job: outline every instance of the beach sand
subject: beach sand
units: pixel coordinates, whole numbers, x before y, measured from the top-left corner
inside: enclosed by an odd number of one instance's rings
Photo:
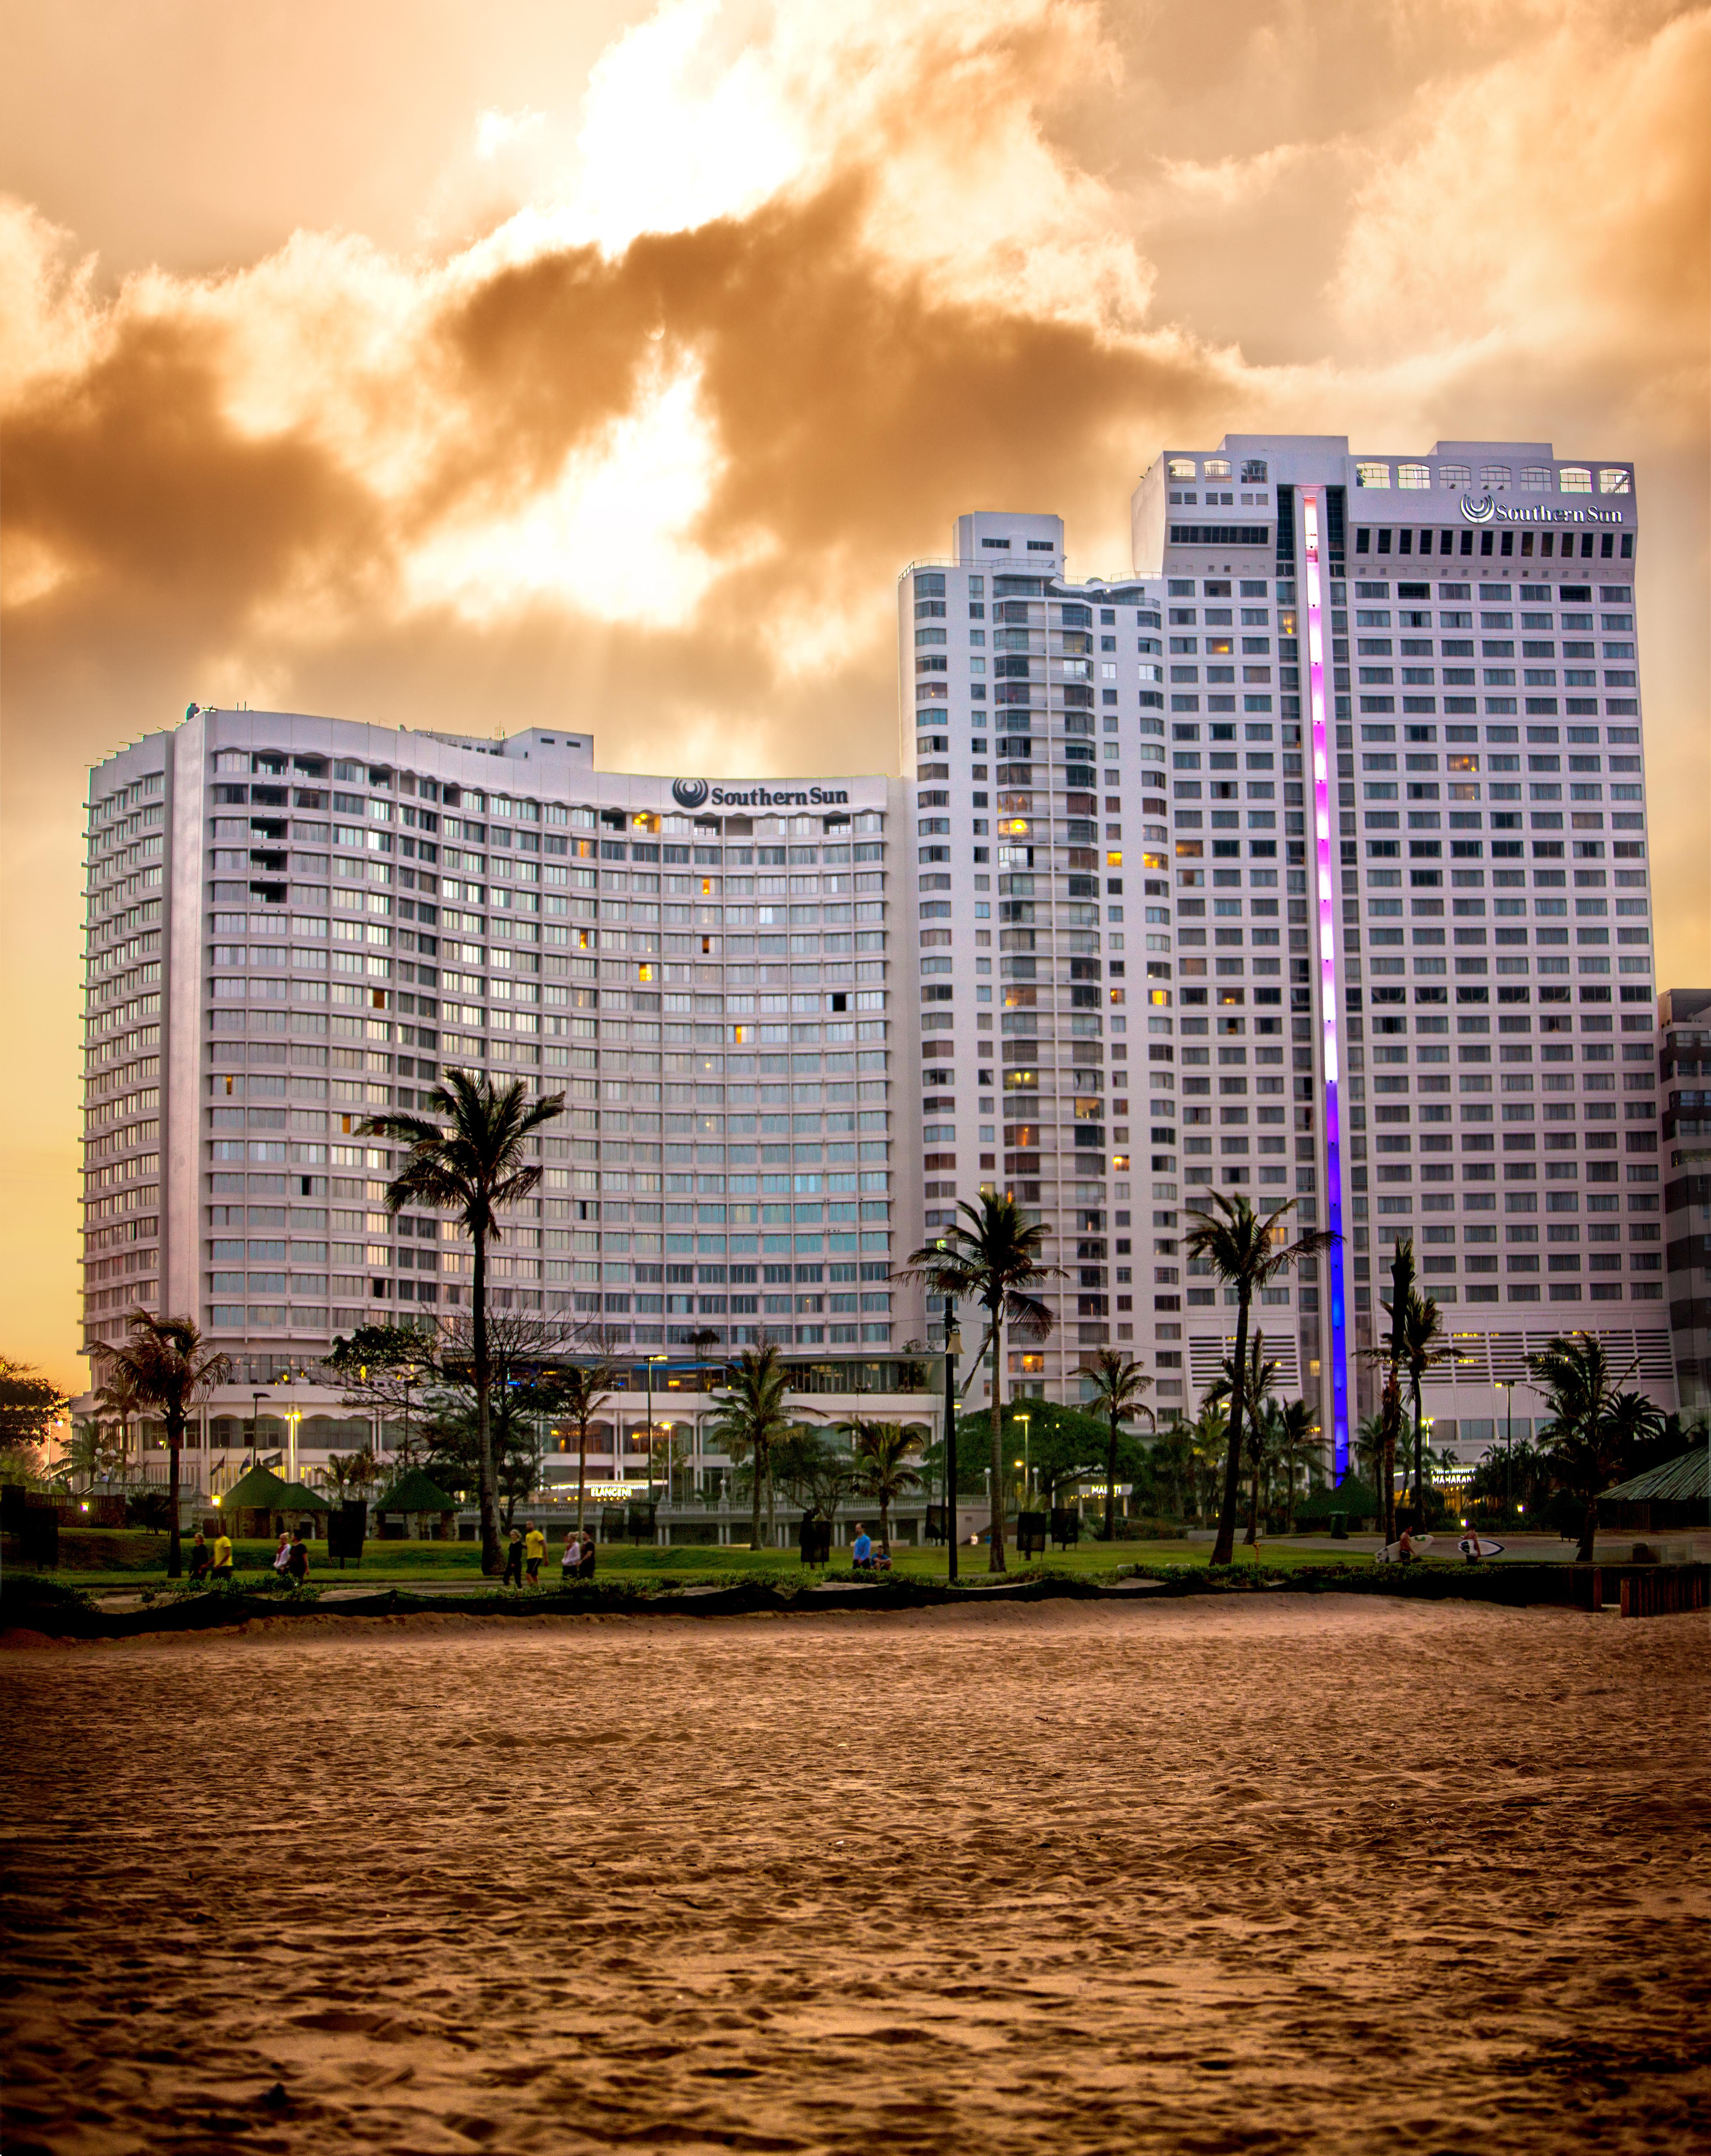
[[[1396,2135],[1424,2151],[1685,2148],[1704,2133],[1711,1960],[1706,1924],[1705,1623],[1281,1594],[1165,1603],[753,1620],[306,1620],[220,1636],[15,1652],[5,1657],[8,2152],[637,2149],[1370,2150]]]

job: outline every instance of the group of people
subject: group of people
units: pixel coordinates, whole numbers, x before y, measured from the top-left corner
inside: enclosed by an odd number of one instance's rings
[[[525,1530],[513,1526],[510,1532],[502,1585],[522,1588],[526,1584],[538,1589],[547,1549],[546,1536],[537,1522],[530,1522]],[[567,1585],[577,1580],[592,1578],[596,1563],[596,1543],[592,1531],[572,1527],[566,1531],[560,1563],[562,1583]]]
[[[857,1522],[852,1546],[853,1568],[889,1572],[892,1568],[892,1559],[888,1542],[874,1543],[862,1522]]]
[[[199,1584],[210,1579],[230,1579],[234,1575],[233,1543],[223,1522],[210,1549],[204,1530],[198,1527],[190,1551],[188,1573],[191,1582]],[[272,1563],[276,1577],[295,1586],[307,1580],[310,1566],[307,1531],[301,1526],[294,1532],[282,1529]]]

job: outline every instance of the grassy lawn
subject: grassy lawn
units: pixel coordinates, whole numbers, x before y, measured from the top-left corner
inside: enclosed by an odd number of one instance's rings
[[[802,1573],[797,1552],[688,1545],[666,1548],[613,1543],[600,1549],[597,1577],[679,1584],[760,1575],[790,1580]],[[420,1583],[478,1584],[482,1578],[476,1543],[370,1542],[361,1562],[341,1568],[326,1559],[324,1546],[311,1545],[311,1576],[320,1586]],[[81,1588],[149,1588],[166,1584],[166,1537],[137,1531],[84,1530],[61,1533],[61,1568],[49,1576],[63,1585]],[[1212,1551],[1209,1541],[1090,1543],[1022,1563],[1012,1548],[1007,1553],[1009,1569],[1111,1578],[1123,1567],[1205,1568]],[[1356,1548],[1345,1553],[1298,1547],[1274,1538],[1264,1543],[1263,1558],[1237,1545],[1235,1567],[1280,1572],[1346,1563],[1370,1565],[1370,1552]],[[894,1551],[895,1570],[908,1578],[944,1579],[947,1559],[941,1548]],[[243,1541],[235,1548],[238,1576],[269,1576],[274,1546],[271,1542]],[[965,1547],[959,1551],[959,1577],[971,1585],[988,1578],[985,1548]],[[556,1550],[550,1548],[542,1582],[553,1586],[558,1577]],[[848,1577],[848,1554],[839,1553],[828,1576]]]

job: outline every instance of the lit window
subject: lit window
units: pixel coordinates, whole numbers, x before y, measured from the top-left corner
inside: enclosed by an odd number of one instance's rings
[[[650,983],[653,978],[653,965],[649,962],[643,961],[638,963],[638,982],[643,983]]]
[[[1480,473],[1480,485],[1488,491],[1508,490],[1511,484],[1511,474],[1509,467],[1493,465],[1482,467]]]
[[[1429,467],[1424,465],[1404,463],[1398,467],[1397,483],[1401,490],[1419,490],[1430,489],[1431,480]]]
[[[1606,495],[1628,495],[1632,490],[1632,474],[1626,470],[1605,468],[1599,471],[1599,492]]]
[[[1172,481],[1191,481],[1196,478],[1196,466],[1191,459],[1167,459],[1167,477]]]
[[[1121,850],[1111,850],[1107,852],[1107,864],[1109,868],[1118,869],[1123,865],[1123,855]]]
[[[1229,480],[1232,475],[1232,467],[1228,459],[1206,459],[1202,468],[1203,476],[1208,480]]]
[[[1560,470],[1559,482],[1560,491],[1589,494],[1592,491],[1591,474],[1588,468],[1573,467],[1563,467]]]
[[[1439,468],[1440,485],[1447,490],[1465,489],[1472,484],[1471,468],[1465,465],[1455,463],[1442,463]]]
[[[1521,490],[1530,492],[1549,492],[1554,490],[1555,479],[1551,467],[1523,467],[1520,475]]]
[[[1389,489],[1391,484],[1391,470],[1387,463],[1358,461],[1356,467],[1356,485],[1361,489]]]

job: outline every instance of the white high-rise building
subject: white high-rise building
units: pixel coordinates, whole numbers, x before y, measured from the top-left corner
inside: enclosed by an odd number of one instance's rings
[[[891,1273],[902,1257],[898,1194],[914,1179],[893,1158],[888,967],[899,783],[882,778],[734,784],[597,773],[588,736],[533,730],[498,742],[387,729],[300,714],[192,709],[176,730],[146,737],[93,772],[89,808],[85,1332],[115,1337],[129,1308],[190,1312],[238,1366],[221,1421],[361,1324],[453,1316],[469,1296],[469,1250],[447,1219],[384,1208],[393,1151],[361,1135],[365,1116],[419,1105],[445,1069],[479,1069],[566,1095],[566,1113],[541,1137],[542,1191],[506,1228],[492,1260],[495,1307],[603,1327],[622,1357],[723,1355],[769,1333],[835,1391],[894,1389]],[[305,1451],[361,1441],[311,1387]]]
[[[1413,1239],[1423,1286],[1446,1310],[1456,1357],[1428,1389],[1437,1445],[1469,1459],[1491,1441],[1531,1350],[1561,1330],[1597,1331],[1660,1401],[1674,1401],[1663,1292],[1643,769],[1632,585],[1637,528],[1631,464],[1563,462],[1542,444],[1441,444],[1427,456],[1351,456],[1342,438],[1242,437],[1158,457],[1133,496],[1134,578],[1069,583],[1057,519],[982,514],[958,520],[950,561],[915,564],[902,578],[904,751],[916,790],[925,1226],[976,1182],[1011,1188],[1056,1229],[1058,1327],[1049,1343],[1012,1351],[1013,1382],[1069,1395],[1085,1354],[1108,1339],[1156,1369],[1158,1405],[1193,1409],[1233,1335],[1233,1316],[1181,1252],[1183,1212],[1212,1188],[1237,1189],[1344,1238],[1318,1277],[1278,1285],[1257,1314],[1286,1391],[1314,1398],[1340,1464],[1373,1381],[1360,1353],[1375,1342],[1396,1235]],[[1540,1405],[1524,1391],[1516,1427],[1529,1430]]]

